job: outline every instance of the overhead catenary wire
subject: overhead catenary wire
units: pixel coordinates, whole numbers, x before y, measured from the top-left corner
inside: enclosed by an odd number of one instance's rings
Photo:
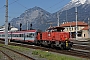
[[[63,0],[53,5],[46,9],[49,9],[63,2],[64,1],[66,0]]]
[[[11,5],[17,2],[18,1],[20,0],[16,0],[11,3],[7,5]]]
[[[11,5],[20,0],[16,0],[14,1],[7,5]],[[0,6],[0,9],[4,8],[5,6],[4,4],[1,8]]]
[[[25,8],[25,9],[29,9],[27,7],[16,1],[16,3]]]
[[[51,12],[58,9],[62,9],[65,5],[61,5],[63,6],[58,7],[51,11]],[[59,3],[61,3],[65,1],[66,0],[64,0]]]

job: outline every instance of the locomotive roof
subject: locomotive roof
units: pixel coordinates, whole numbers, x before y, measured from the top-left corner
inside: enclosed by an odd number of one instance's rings
[[[64,30],[66,28],[55,26],[57,27],[51,27],[46,30],[58,29]]]

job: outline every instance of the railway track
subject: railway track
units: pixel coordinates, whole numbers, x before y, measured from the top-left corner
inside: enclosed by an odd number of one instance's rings
[[[88,45],[81,45],[75,44],[74,43],[73,48],[84,50],[86,50],[90,51],[90,46]]]
[[[56,49],[48,48],[37,46],[30,45],[26,44],[18,43],[8,43],[11,45],[16,45],[14,46],[18,45],[16,46],[21,46],[34,49],[40,49],[41,50],[54,52],[58,53],[62,54],[60,53],[64,54],[71,55],[84,58],[89,58],[90,60],[90,52],[82,51],[73,49],[69,50],[62,50]]]
[[[35,59],[30,57],[26,55],[16,51],[6,47],[0,46],[1,51],[0,49],[0,51],[10,59],[8,60],[35,60]]]
[[[86,50],[90,51],[90,41],[78,41],[74,40],[72,41],[73,43],[73,48],[84,50]]]
[[[6,56],[6,57],[8,57],[3,59],[9,60],[13,60],[9,55],[0,50],[0,52]]]

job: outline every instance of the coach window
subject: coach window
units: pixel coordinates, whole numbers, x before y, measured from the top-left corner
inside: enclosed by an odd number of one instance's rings
[[[29,37],[32,38],[32,33],[31,34],[30,32]]]
[[[30,33],[29,36],[31,38],[33,38],[34,34],[35,33]]]
[[[14,38],[14,33],[13,36]]]
[[[4,33],[2,36],[3,37],[5,37]]]
[[[13,36],[14,38],[14,33]]]
[[[29,37],[29,33],[27,33],[27,37]]]
[[[23,34],[21,34],[21,37],[23,37]]]
[[[20,34],[20,37],[22,37],[22,34]]]
[[[11,34],[9,34],[9,37],[11,37]]]
[[[2,36],[3,38],[3,33]]]
[[[1,38],[1,34],[0,36]]]
[[[19,34],[19,37],[21,37],[21,34]]]
[[[8,37],[10,37],[10,34],[8,34]]]
[[[14,36],[17,37],[16,33]]]
[[[18,37],[18,34],[16,34],[16,37]]]
[[[19,37],[18,33],[17,36],[18,37]]]
[[[14,36],[15,38],[15,33]]]
[[[19,37],[22,37],[22,34],[20,34]]]
[[[32,37],[34,37],[34,33],[33,32]]]
[[[21,37],[23,37],[23,34],[21,34]]]
[[[14,38],[14,33],[13,36]]]
[[[20,37],[19,33],[18,36],[19,37]]]

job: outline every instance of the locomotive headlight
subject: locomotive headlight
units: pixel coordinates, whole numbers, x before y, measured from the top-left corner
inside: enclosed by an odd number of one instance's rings
[[[68,41],[66,41],[66,47],[68,47]]]

